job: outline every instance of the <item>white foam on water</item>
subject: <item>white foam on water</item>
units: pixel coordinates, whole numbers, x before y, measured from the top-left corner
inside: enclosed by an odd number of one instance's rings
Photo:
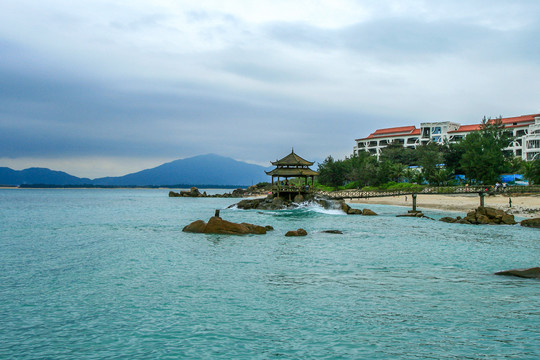
[[[346,215],[345,212],[340,209],[325,209],[324,207],[317,203],[313,202],[305,202],[301,203],[296,205],[298,205],[298,209],[304,209],[305,211],[309,211],[323,214],[332,215]]]

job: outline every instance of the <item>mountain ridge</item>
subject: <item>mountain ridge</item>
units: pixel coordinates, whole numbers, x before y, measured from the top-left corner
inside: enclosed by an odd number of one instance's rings
[[[251,164],[215,154],[205,154],[183,159],[174,160],[152,168],[116,177],[104,177],[92,179],[76,177],[65,172],[42,168],[30,168],[22,170],[15,170],[5,167],[0,167],[0,184],[17,186],[22,185],[47,185],[70,186],[82,185],[103,186],[169,186],[181,184],[195,184],[199,186],[212,185],[221,186],[225,185],[240,186],[248,186],[261,182],[268,181],[268,176],[263,172],[269,169],[259,165]]]

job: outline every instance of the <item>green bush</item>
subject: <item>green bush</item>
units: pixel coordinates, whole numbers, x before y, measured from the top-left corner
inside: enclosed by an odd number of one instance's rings
[[[354,181],[343,186],[339,186],[338,189],[341,190],[357,189],[358,187],[358,182]]]
[[[423,189],[422,185],[407,183],[397,183],[392,181],[378,187],[370,186],[363,187],[361,190],[364,191],[419,191]]]

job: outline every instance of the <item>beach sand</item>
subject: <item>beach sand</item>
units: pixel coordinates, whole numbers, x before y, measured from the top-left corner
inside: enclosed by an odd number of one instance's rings
[[[510,197],[501,194],[492,196],[485,196],[485,206],[503,210],[518,217],[531,218],[535,218],[540,217],[540,195],[532,195],[524,196],[514,195]],[[462,212],[464,214],[480,206],[480,198],[478,194],[442,195],[423,195],[419,194],[417,197],[417,210],[421,211],[423,208]],[[348,202],[355,204],[379,204],[401,206],[405,206],[412,210],[412,195],[405,196],[385,197],[362,199],[344,199]],[[509,206],[509,199],[511,199],[512,207]]]

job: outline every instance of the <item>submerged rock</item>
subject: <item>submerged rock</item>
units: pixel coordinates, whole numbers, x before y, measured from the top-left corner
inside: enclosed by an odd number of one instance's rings
[[[339,230],[324,230],[320,232],[323,232],[321,233],[337,234],[343,234],[343,232]]]
[[[285,235],[286,236],[305,236],[307,235],[307,231],[301,228],[298,228],[300,229],[288,231]]]
[[[247,234],[266,234],[267,228],[262,226],[245,223],[235,223],[224,220],[219,217],[214,216],[209,219],[208,224],[202,220],[198,220],[190,224],[183,228],[183,232],[214,234],[244,235]]]
[[[533,278],[540,279],[540,267],[532,267],[534,268],[522,269],[515,269],[498,272],[495,273],[495,275],[500,275],[513,276],[525,278]]]

